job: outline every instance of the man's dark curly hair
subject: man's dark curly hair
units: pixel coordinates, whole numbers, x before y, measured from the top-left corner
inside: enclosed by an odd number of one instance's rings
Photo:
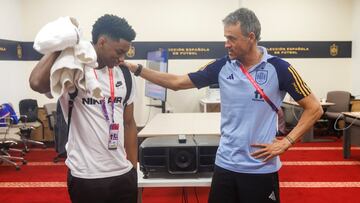
[[[128,23],[126,19],[118,17],[119,16],[107,14],[97,19],[93,26],[92,33],[92,41],[95,45],[101,35],[105,35],[109,37],[114,40],[124,39],[125,40],[130,42],[135,39],[136,34],[133,28]]]

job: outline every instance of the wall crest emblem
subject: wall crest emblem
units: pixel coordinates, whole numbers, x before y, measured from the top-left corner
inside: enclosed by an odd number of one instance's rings
[[[135,56],[135,47],[131,45],[127,53],[126,54],[127,57],[131,58]]]
[[[335,44],[332,44],[330,47],[330,55],[333,56],[337,56],[339,51],[339,47]]]

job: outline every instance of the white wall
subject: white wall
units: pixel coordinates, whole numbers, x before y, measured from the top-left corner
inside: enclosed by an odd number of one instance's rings
[[[262,27],[262,40],[267,41],[349,41],[353,40],[352,29],[352,12],[353,5],[351,0],[273,0],[269,1],[255,0],[244,0],[243,5],[254,10],[260,20]],[[352,86],[350,78],[352,68],[351,66],[352,58],[342,59],[332,59],[328,58],[322,59],[308,59],[287,59],[297,70],[313,91],[319,97],[326,97],[326,93],[331,90],[345,90],[350,91]]]
[[[28,62],[10,61],[0,61],[0,71],[1,75],[0,86],[0,103],[10,102],[14,105],[16,113],[18,110],[18,103],[21,99],[28,98],[33,98],[32,92],[30,89],[27,81],[32,67],[27,65]],[[0,12],[2,16],[0,19],[0,24],[1,30],[0,35],[0,39],[17,40],[22,40],[24,32],[23,26],[25,17],[23,14],[23,5],[21,0],[0,0]]]
[[[324,97],[327,91],[338,89],[355,91],[359,92],[359,83],[354,83],[355,79],[351,80],[354,71],[360,72],[353,61],[359,64],[360,60],[358,44],[360,31],[358,25],[360,21],[359,7],[359,1],[345,0],[273,0],[269,1],[259,0],[226,0],[226,2],[217,0],[184,0],[180,1],[158,0],[149,1],[129,0],[104,0],[100,1],[90,0],[30,0],[0,0],[2,13],[12,19],[0,18],[0,25],[5,32],[0,33],[0,38],[6,38],[17,40],[32,41],[37,32],[44,24],[61,16],[68,15],[76,17],[79,21],[86,38],[90,40],[92,25],[97,18],[106,13],[110,13],[126,17],[137,33],[136,41],[223,41],[223,28],[221,20],[230,12],[242,5],[251,9],[256,12],[262,24],[262,40],[267,41],[320,41],[324,40],[345,41],[353,41],[354,59],[289,59],[288,61],[294,65],[318,97]],[[0,61],[0,67],[5,69],[7,74],[11,72],[17,80],[16,92],[6,84],[12,81],[0,81],[2,96],[0,102],[7,101],[18,101],[22,96],[37,98],[40,105],[49,101],[45,97],[30,90],[27,84],[28,76],[35,62],[12,62]],[[199,111],[199,105],[198,100],[206,94],[204,90],[199,91],[195,89],[175,92],[168,90],[168,106],[175,112],[188,112]],[[149,115],[149,107],[144,106],[150,102],[144,95],[144,83],[141,79],[137,79],[138,93],[138,99],[135,104],[135,115],[138,125],[142,125],[155,113],[160,111],[152,109]],[[196,70],[200,66],[208,62],[208,60],[169,60],[169,72],[181,74]],[[145,61],[133,61],[143,63]]]
[[[25,74],[23,70],[23,64],[17,62],[9,61],[0,61],[1,80],[0,83],[0,103],[11,102],[15,107],[19,100],[20,95],[10,89],[14,89],[21,84],[23,87],[23,83],[20,78],[25,78]],[[1,5],[0,10],[3,16],[11,16],[11,22],[9,18],[1,17],[0,19],[0,25],[1,29],[0,36],[1,39],[16,39],[20,38],[22,31],[22,25],[21,4],[20,0],[0,0]],[[7,88],[12,87],[14,88]]]
[[[353,34],[352,59],[353,57],[352,61],[351,82],[352,80],[351,92],[355,95],[357,95],[357,98],[360,98],[360,78],[359,80],[360,72],[360,1],[358,0],[353,0],[353,13],[352,11],[353,17],[353,30],[352,34]]]

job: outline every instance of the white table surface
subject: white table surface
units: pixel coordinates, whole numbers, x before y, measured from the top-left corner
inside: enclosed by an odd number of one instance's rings
[[[200,100],[200,103],[203,104],[219,104],[222,102],[219,100],[210,100],[206,98],[204,98]]]
[[[184,134],[187,135],[220,135],[220,113],[165,113],[163,114],[158,114],[138,133],[138,137],[149,137],[153,136],[174,135]]]
[[[18,128],[14,128],[0,127],[0,139],[16,140],[19,141],[20,139],[20,134],[19,136],[20,129]]]
[[[150,174],[150,177],[146,178],[143,177],[143,173],[139,170],[139,166],[137,170],[138,178],[138,187],[140,188],[151,187],[209,187],[211,184],[212,177],[212,173],[191,174],[181,175],[173,175],[165,173],[157,174]]]
[[[360,112],[342,112],[344,115],[349,117],[354,118],[360,119]]]
[[[320,102],[321,106],[324,108],[331,106],[337,105],[335,103],[329,102]],[[284,100],[283,103],[292,105],[296,106],[300,106],[296,101]]]
[[[148,187],[211,187],[212,173],[191,174],[183,175],[173,175],[164,173],[160,174],[151,174],[152,176],[148,178],[144,179],[143,177],[143,173],[139,170],[139,164],[137,168],[138,180],[138,198],[137,202],[142,203],[142,189]]]
[[[219,100],[210,100],[206,98],[204,98],[200,100],[200,104],[203,106],[204,112],[205,113],[207,113],[207,106],[213,104],[219,104],[222,102]]]
[[[32,127],[36,128],[41,127],[41,123],[38,121],[34,121],[36,122],[26,122],[25,124],[21,122],[20,122],[17,124],[12,125],[12,127],[24,127],[22,126],[28,127]]]

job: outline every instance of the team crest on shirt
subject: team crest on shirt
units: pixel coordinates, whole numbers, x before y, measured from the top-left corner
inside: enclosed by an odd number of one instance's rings
[[[255,76],[255,81],[260,85],[265,84],[267,82],[268,78],[268,71],[266,70],[257,70]]]

